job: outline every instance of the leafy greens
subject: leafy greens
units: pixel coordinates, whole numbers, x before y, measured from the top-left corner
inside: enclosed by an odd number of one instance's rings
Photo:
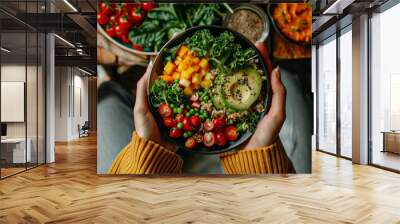
[[[212,25],[221,22],[225,10],[218,4],[184,4],[164,3],[160,3],[157,8],[155,8],[148,13],[144,22],[138,27],[134,29],[129,33],[129,37],[133,44],[137,44],[142,46],[146,49],[149,49],[153,51],[158,51],[168,39],[172,37],[175,33],[180,32],[192,26],[205,25]]]

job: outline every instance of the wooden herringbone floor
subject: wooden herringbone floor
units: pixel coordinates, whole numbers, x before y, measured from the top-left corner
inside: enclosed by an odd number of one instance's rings
[[[348,161],[317,152],[313,153],[313,175],[294,175],[287,177],[282,176],[226,178],[217,177],[153,178],[120,176],[120,177],[96,176],[96,141],[93,136],[80,141],[57,145],[57,163],[40,167],[7,179],[0,181],[0,223],[175,223],[353,223],[400,223],[400,175],[367,166],[353,165]]]

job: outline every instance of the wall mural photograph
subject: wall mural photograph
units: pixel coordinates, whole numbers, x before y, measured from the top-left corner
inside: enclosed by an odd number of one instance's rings
[[[169,175],[188,174],[266,174],[311,173],[311,136],[313,132],[313,97],[311,89],[311,49],[312,7],[309,3],[239,4],[115,3],[101,2],[98,6],[97,18],[98,70],[98,148],[97,158],[98,174],[165,174]]]

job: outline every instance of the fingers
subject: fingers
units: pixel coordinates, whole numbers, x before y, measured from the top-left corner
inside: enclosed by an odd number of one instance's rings
[[[272,71],[272,64],[270,60],[269,59],[269,55],[268,50],[264,42],[257,42],[255,45],[256,47],[260,52],[264,60],[265,65],[266,64],[269,75]]]
[[[137,84],[136,95],[135,110],[148,110],[147,92],[148,78],[150,74],[152,65],[152,63],[150,62],[145,73],[140,80],[139,80]]]
[[[277,119],[284,121],[286,113],[285,114],[286,94],[286,90],[284,86],[281,81],[281,76],[279,67],[277,67],[272,71],[271,76],[271,82],[272,98],[270,112],[269,110],[268,116],[271,116]]]

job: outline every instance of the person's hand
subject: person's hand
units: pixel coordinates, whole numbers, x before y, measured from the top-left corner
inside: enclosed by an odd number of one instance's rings
[[[277,139],[279,135],[280,130],[285,120],[286,115],[285,110],[286,94],[286,90],[284,86],[281,81],[279,66],[271,71],[270,81],[272,93],[271,107],[268,113],[260,122],[257,127],[255,132],[249,141],[244,145],[243,149],[252,149],[256,148],[265,147],[274,143]],[[267,50],[264,43],[257,43],[256,46],[262,54],[267,65],[271,65],[268,59],[267,60],[268,55]]]
[[[134,107],[134,120],[135,128],[137,133],[140,137],[145,139],[150,140],[156,143],[161,144],[161,135],[155,119],[152,114],[149,108],[147,97],[147,85],[148,85],[147,81],[150,74],[152,65],[150,63],[146,72],[141,79],[137,82],[136,97],[136,101]]]

